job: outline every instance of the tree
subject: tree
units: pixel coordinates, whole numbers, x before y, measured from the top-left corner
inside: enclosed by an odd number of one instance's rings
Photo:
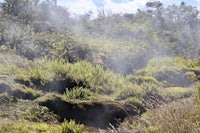
[[[25,23],[27,24],[28,23],[36,17],[37,11],[36,11],[39,1],[40,0],[4,0],[4,2],[2,4],[2,9],[5,17],[6,16],[13,16]]]

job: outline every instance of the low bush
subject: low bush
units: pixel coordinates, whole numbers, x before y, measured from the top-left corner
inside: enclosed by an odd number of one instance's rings
[[[64,95],[66,96],[66,98],[71,99],[74,100],[72,99],[76,100],[74,99],[83,100],[90,100],[91,98],[94,94],[93,92],[88,89],[80,87],[76,87],[70,90],[66,89],[66,91]]]
[[[84,125],[80,124],[76,124],[74,120],[66,121],[65,119],[64,121],[61,125],[61,128],[60,133],[82,133],[84,129]]]
[[[44,58],[44,59],[36,61],[30,64],[30,66],[26,68],[28,69],[23,69],[22,71],[18,71],[15,75],[15,79],[20,81],[27,82],[31,82],[32,85],[42,89],[41,85],[42,86],[49,82],[53,80],[58,80],[62,79],[62,80],[71,78],[70,79],[74,80],[77,84],[81,83],[85,87],[96,93],[109,95],[115,93],[116,93],[120,90],[126,88],[133,88],[133,84],[126,80],[121,75],[115,74],[112,72],[108,70],[104,70],[101,66],[97,65],[92,65],[91,63],[84,61],[73,63],[68,63],[61,60],[48,60]]]
[[[6,96],[2,96],[1,98],[0,96],[0,101],[7,104],[4,104],[0,105],[0,116],[3,120],[4,117],[5,119],[8,118],[11,120],[26,120],[34,122],[41,122],[56,123],[58,122],[57,117],[57,116],[52,113],[48,108],[41,106],[38,104],[34,102],[26,100],[17,100],[12,97]]]
[[[154,57],[148,61],[148,63],[147,67],[137,71],[137,74],[140,75],[147,76],[151,76],[155,78],[156,80],[161,82],[166,86],[179,86],[183,87],[188,86],[192,83],[191,75],[187,75],[189,74],[187,72],[192,69],[198,68],[198,63],[195,61],[194,61],[180,57]]]
[[[126,80],[130,81],[139,85],[146,83],[158,85],[159,83],[154,77],[150,76],[142,76],[138,75],[140,76],[129,75],[127,77],[126,75]]]
[[[0,133],[59,133],[60,131],[59,126],[57,125],[51,125],[43,123],[39,123],[26,121],[10,121],[2,120],[3,124],[0,124]]]
[[[174,87],[170,87],[166,88],[161,88],[157,89],[159,94],[162,96],[167,97],[173,100],[184,98],[186,98],[192,96],[192,95],[194,92],[192,88],[175,87]]]
[[[169,57],[165,56],[163,57],[155,57],[149,60],[148,63],[147,67],[138,71],[141,74],[149,75],[151,76],[155,76],[157,73],[162,72],[168,70],[177,70],[188,69],[197,68],[198,66],[198,62],[191,60],[180,57]]]

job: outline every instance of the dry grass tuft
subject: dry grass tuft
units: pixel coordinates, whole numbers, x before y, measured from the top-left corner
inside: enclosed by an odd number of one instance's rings
[[[161,133],[165,132],[166,133],[184,133],[182,132],[189,133],[195,133],[200,132],[200,106],[198,105],[196,106],[191,99],[186,99],[188,100],[183,100],[176,102],[171,103],[166,105],[164,105],[160,108],[155,109],[148,119],[145,121],[148,121],[148,126],[145,126],[146,130],[145,129],[146,132]]]

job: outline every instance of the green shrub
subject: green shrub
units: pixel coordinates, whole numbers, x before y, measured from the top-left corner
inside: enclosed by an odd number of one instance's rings
[[[61,129],[60,132],[63,133],[82,133],[84,129],[84,125],[80,124],[76,124],[74,120],[70,120],[69,122],[65,120],[64,121],[61,125]]]
[[[180,57],[169,57],[165,56],[163,57],[155,57],[149,60],[148,63],[147,67],[143,69],[138,71],[140,74],[151,75],[149,76],[154,76],[160,72],[164,72],[168,70],[176,70],[189,69],[198,67],[198,62],[191,60]]]
[[[57,133],[61,130],[59,130],[59,126],[55,125],[50,125],[43,123],[38,123],[26,121],[9,121],[3,120],[4,123],[2,124],[0,124],[0,133]]]
[[[136,84],[140,85],[144,83],[149,83],[158,84],[158,82],[154,77],[150,76],[139,76],[141,75],[136,76],[132,75],[128,75],[127,77],[126,75],[126,80],[130,81],[134,83],[138,83]]]
[[[167,88],[163,88],[157,89],[158,93],[160,93],[161,96],[168,97],[174,100],[177,99],[188,97],[190,97],[193,93],[193,89],[189,88],[177,87],[169,87]]]
[[[13,101],[14,98],[12,99],[8,97],[4,97],[2,98],[4,99],[0,98],[0,102],[2,101],[5,103],[6,101],[6,104],[0,106],[0,114],[1,118],[7,118],[17,120],[26,120],[34,122],[46,122],[48,121],[50,123],[56,123],[58,122],[57,118],[58,120],[57,116],[52,113],[47,107],[41,106],[38,104],[34,102],[26,100],[23,100]]]
[[[93,94],[93,92],[92,92],[88,89],[80,87],[74,87],[74,88],[70,90],[66,89],[65,96],[69,99],[73,99],[86,100],[90,100],[90,99]]]
[[[142,97],[143,93],[142,95],[143,91],[142,88],[140,86],[136,85],[134,86],[132,86],[122,89],[119,91],[118,91],[117,95],[118,93],[117,98],[119,100],[125,100],[129,98],[138,97]]]
[[[92,89],[92,91],[103,94],[110,94],[117,90],[128,87],[127,86],[126,84],[127,82],[122,76],[115,74],[112,72],[108,70],[104,70],[101,66],[97,65],[93,65],[90,63],[86,61],[77,62],[72,64],[72,63],[65,62],[61,60],[48,60],[45,58],[41,60],[37,60],[30,64],[30,66],[26,69],[21,70],[23,71],[18,71],[15,75],[16,79],[25,81],[29,81],[35,85],[36,86],[44,85],[46,83],[52,80],[67,79],[69,78],[74,80],[78,83],[83,83],[83,85]]]
[[[130,97],[126,99],[125,102],[126,103],[130,103],[131,105],[131,103],[135,104],[142,105],[142,101],[136,97]]]

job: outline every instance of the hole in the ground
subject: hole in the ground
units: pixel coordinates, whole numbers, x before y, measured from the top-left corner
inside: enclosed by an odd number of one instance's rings
[[[33,100],[37,98],[38,97],[40,96],[38,95],[34,95],[30,92],[23,92],[22,90],[14,89],[10,89],[12,88],[8,85],[4,83],[3,83],[1,84],[0,85],[0,93],[5,93],[5,92],[11,96],[16,97],[14,98],[26,99]]]
[[[110,124],[115,127],[118,127],[120,122],[122,122],[128,115],[127,111],[120,106],[115,104],[109,103],[110,104],[98,103],[82,103],[80,104],[68,102],[64,101],[59,98],[55,98],[54,100],[47,100],[42,102],[38,102],[40,103],[40,105],[48,107],[51,110],[56,114],[60,116],[60,119],[61,123],[64,119],[68,120],[72,119],[76,121],[78,123],[85,124],[85,125],[97,128],[106,129],[111,126],[110,125]]]
[[[48,92],[52,92],[63,93],[61,94],[65,93],[66,89],[66,88],[71,89],[75,87],[87,87],[82,83],[84,82],[79,82],[78,84],[75,80],[68,78],[69,79],[60,80],[56,80],[46,83],[42,88],[43,91]]]
[[[11,92],[11,87],[8,85],[4,83],[0,84],[0,93],[2,93],[9,92],[7,93]]]
[[[14,98],[24,99],[33,100],[39,97],[39,95],[34,95],[31,93],[26,93],[20,90],[14,90],[9,93],[10,95],[16,97]]]
[[[185,87],[190,86],[192,82],[190,78],[186,75],[185,76],[185,72],[186,71],[182,70],[178,72],[170,71],[161,72],[157,75],[156,79],[157,77],[158,81],[165,81],[171,85],[174,86],[178,86]]]

